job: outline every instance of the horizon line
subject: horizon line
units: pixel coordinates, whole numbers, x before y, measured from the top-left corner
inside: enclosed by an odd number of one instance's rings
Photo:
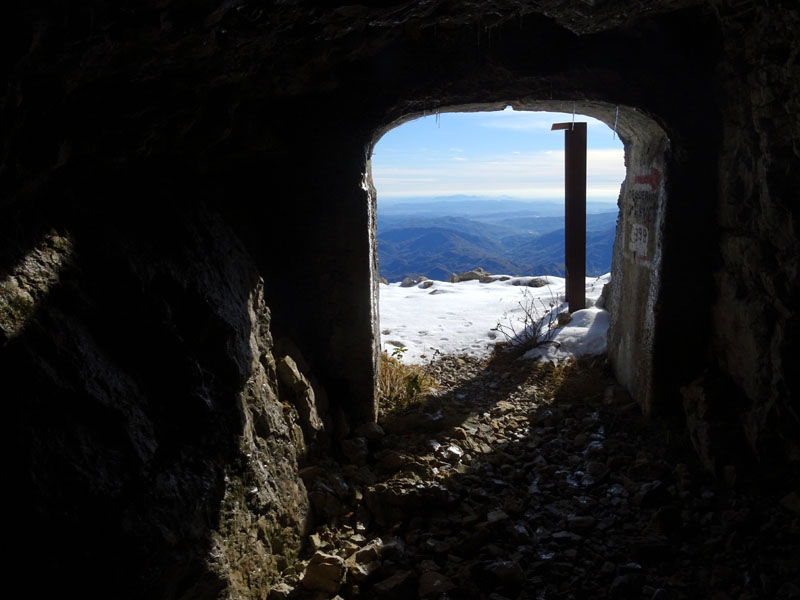
[[[470,195],[460,194],[429,196],[395,196],[383,197],[379,194],[376,196],[379,203],[382,201],[388,204],[411,203],[420,203],[442,201],[454,201],[469,202],[482,201],[536,203],[553,203],[564,204],[565,201],[563,197],[534,197],[500,196]],[[608,203],[616,203],[619,197],[604,196],[587,197],[585,202]]]

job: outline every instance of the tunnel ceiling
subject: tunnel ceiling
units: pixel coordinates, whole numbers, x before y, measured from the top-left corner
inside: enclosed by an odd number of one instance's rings
[[[610,65],[636,61],[642,40],[660,44],[651,21],[681,9],[706,10],[707,3],[690,0],[637,1],[607,0],[544,0],[536,2],[379,2],[322,8],[306,2],[145,2],[129,8],[97,1],[84,6],[43,7],[25,4],[6,37],[9,92],[1,101],[9,125],[0,150],[5,172],[37,172],[86,153],[126,162],[132,156],[212,154],[221,161],[234,160],[253,151],[280,151],[275,138],[290,134],[292,119],[259,124],[259,111],[316,111],[326,120],[332,111],[351,111],[349,118],[364,123],[364,136],[398,118],[444,103],[488,102],[540,93],[540,99],[571,99],[576,95],[636,106],[636,97],[609,98],[608,90],[622,87],[621,75],[609,70]],[[590,48],[571,49],[577,36],[590,38],[628,28],[636,21],[651,24],[608,44],[606,64],[592,64],[598,53]],[[679,26],[696,42],[698,19],[688,17]],[[665,55],[679,52],[669,44],[655,51]],[[50,138],[46,144],[30,142],[40,133]],[[352,102],[355,89],[360,102]]]
[[[248,75],[278,73],[282,67],[303,65],[304,57],[312,61],[307,67],[321,67],[371,54],[395,40],[416,36],[422,32],[443,33],[468,26],[474,29],[475,43],[491,43],[492,30],[510,21],[524,22],[526,17],[549,20],[570,33],[581,35],[623,28],[644,17],[652,17],[686,7],[704,4],[701,0],[563,0],[476,2],[431,1],[423,2],[377,2],[321,8],[310,2],[257,2],[237,1],[192,3],[177,1],[141,2],[133,9],[94,1],[86,6],[55,9],[28,5],[21,9],[22,13],[7,37],[12,72],[20,69],[62,73],[67,91],[91,84],[99,75],[117,76],[135,69],[141,82],[193,64],[193,69],[216,68],[221,60],[229,68],[216,71],[210,83],[239,79]],[[302,69],[281,87],[272,90],[290,93],[304,84]]]

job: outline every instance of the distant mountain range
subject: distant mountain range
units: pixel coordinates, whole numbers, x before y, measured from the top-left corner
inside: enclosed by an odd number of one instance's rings
[[[548,202],[522,202],[513,200],[460,197],[434,200],[429,202],[397,203],[378,208],[378,254],[380,275],[391,282],[422,275],[432,279],[445,280],[452,274],[480,267],[490,272],[514,275],[564,275],[564,204]],[[597,276],[610,271],[612,248],[616,232],[617,206],[609,203],[588,203],[587,208],[587,276]]]

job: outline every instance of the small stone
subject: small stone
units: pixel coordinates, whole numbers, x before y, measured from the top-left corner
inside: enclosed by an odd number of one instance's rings
[[[513,496],[509,496],[504,499],[503,508],[506,512],[514,515],[518,515],[522,511],[523,507],[523,501],[519,497]]]
[[[448,280],[449,283],[459,283],[465,281],[478,280],[491,274],[482,269],[483,268],[478,267],[478,268],[465,272],[458,274],[452,273]]]
[[[276,584],[271,587],[268,597],[268,600],[288,600],[291,596],[293,589],[292,587],[285,583],[281,582]]]
[[[345,571],[345,565],[344,561],[341,557],[317,551],[310,560],[306,568],[302,581],[302,585],[309,590],[317,590],[333,594],[339,591]]]
[[[515,410],[515,405],[507,401],[501,400],[496,403],[495,408],[491,411],[494,416],[503,415]]]
[[[569,531],[581,533],[587,532],[593,528],[596,522],[594,518],[590,516],[574,516],[567,519],[567,527]]]
[[[346,557],[351,555],[359,549],[359,546],[350,540],[344,540],[340,541],[341,545],[337,552],[337,554],[343,557]]]
[[[383,469],[390,471],[396,471],[402,467],[407,461],[407,457],[399,452],[392,450],[384,450],[377,455],[378,461],[378,466]]]
[[[508,519],[508,514],[501,510],[496,510],[488,513],[487,516],[487,521],[490,523],[494,523],[503,520]]]
[[[597,461],[591,461],[586,464],[586,474],[590,476],[595,482],[599,482],[607,476],[609,472],[609,470],[605,463]]]
[[[437,456],[442,460],[452,463],[458,462],[464,453],[460,447],[454,444],[449,444],[449,445],[438,447]]]
[[[621,574],[640,573],[642,570],[642,565],[636,562],[629,562],[619,566],[619,570]]]
[[[561,542],[573,542],[581,540],[581,536],[571,532],[565,531],[560,531],[552,534],[552,539]]]
[[[528,528],[524,522],[518,522],[513,526],[512,531],[515,537],[520,540],[526,540],[530,538],[531,534]]]
[[[405,600],[412,597],[416,590],[416,587],[413,574],[409,571],[401,570],[384,580],[376,584],[373,588],[374,597],[384,598],[388,598],[392,600]]]
[[[354,557],[357,562],[370,562],[378,560],[380,556],[380,551],[383,546],[383,542],[380,538],[376,538],[367,545],[355,552]]]
[[[455,427],[452,433],[452,438],[458,440],[465,440],[468,438],[468,434],[466,430],[461,427]]]
[[[355,431],[356,436],[365,438],[369,441],[377,441],[385,437],[385,433],[382,427],[378,423],[368,422],[359,426]]]
[[[614,579],[609,589],[609,598],[630,599],[641,597],[642,580],[641,576],[637,574],[628,574],[618,576]]]
[[[472,513],[465,516],[461,519],[462,524],[465,525],[472,525],[476,523],[480,520],[477,514],[473,513]]]
[[[522,587],[524,583],[525,577],[524,571],[516,561],[502,560],[497,560],[490,563],[483,563],[483,568],[486,574],[489,576],[485,582],[493,586],[496,591],[505,592],[518,592]]]
[[[364,581],[382,569],[380,561],[359,562],[355,562],[348,559],[347,564],[347,573],[348,581],[359,583]]]
[[[303,468],[298,472],[303,481],[307,486],[315,479],[320,476],[326,472],[321,467],[314,465]]]
[[[440,594],[446,593],[455,587],[451,580],[443,574],[433,571],[426,571],[419,577],[418,593],[420,598],[424,598],[434,596],[438,598]]]
[[[547,278],[534,277],[529,280],[527,284],[528,288],[529,287],[537,288],[546,286],[550,282],[548,282]]]
[[[647,508],[660,506],[669,501],[670,497],[667,487],[661,481],[657,480],[652,482],[643,484],[634,498],[635,502],[644,508]]]
[[[315,551],[319,550],[323,548],[327,545],[321,538],[318,533],[314,533],[309,536],[309,541],[311,548]]]
[[[424,559],[426,560],[421,561],[418,566],[418,570],[423,573],[427,571],[440,571],[439,565],[435,561],[428,559]]]
[[[781,498],[780,503],[784,508],[797,514],[800,514],[800,494],[793,491]]]
[[[277,373],[281,381],[293,391],[294,402],[299,414],[303,433],[309,442],[314,439],[318,432],[324,430],[324,423],[318,413],[317,403],[314,390],[307,378],[303,375],[294,359],[287,355],[281,358],[277,364]]]
[[[490,544],[485,547],[486,552],[490,555],[494,557],[503,557],[507,555],[506,549],[496,544]]]
[[[367,439],[363,437],[356,437],[354,438],[342,440],[340,444],[343,453],[354,465],[365,465],[367,461],[368,453]]]

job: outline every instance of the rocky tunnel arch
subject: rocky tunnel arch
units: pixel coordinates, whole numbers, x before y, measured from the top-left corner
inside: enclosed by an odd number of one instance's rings
[[[623,374],[647,410],[678,412],[709,469],[730,464],[749,447],[774,472],[800,461],[796,354],[798,293],[797,116],[800,112],[797,39],[800,10],[794,1],[663,0],[646,3],[598,2],[435,2],[320,7],[309,3],[193,3],[168,1],[121,10],[112,3],[13,8],[2,76],[8,93],[0,99],[4,135],[0,155],[1,257],[13,267],[49,230],[72,232],[80,266],[47,299],[51,312],[41,313],[2,352],[11,438],[19,443],[13,478],[32,485],[14,496],[19,560],[35,578],[70,557],[49,583],[63,590],[64,580],[108,594],[104,582],[131,584],[120,596],[174,597],[178,585],[204,598],[260,572],[275,573],[274,547],[296,552],[304,514],[269,524],[256,536],[258,518],[280,516],[280,502],[302,489],[292,437],[273,392],[273,336],[294,340],[336,407],[354,422],[374,419],[375,338],[374,249],[369,231],[375,217],[365,172],[375,132],[405,116],[452,106],[531,98],[541,101],[636,107],[665,132],[663,149],[643,143],[640,156],[664,156],[663,169],[643,157],[628,189],[653,192],[655,165],[664,200],[652,218],[661,241],[657,284],[634,306],[618,288],[617,301],[653,320],[649,331],[620,328],[617,347],[648,365]],[[208,533],[236,550],[235,539],[277,541],[252,570],[238,561],[209,557]],[[220,524],[217,518],[227,470],[241,457],[240,523]],[[245,424],[269,461],[251,462],[238,446]],[[144,479],[132,489],[118,487],[147,473],[140,465],[180,477]],[[636,271],[629,288],[649,287],[650,271],[643,264]],[[155,462],[151,423],[169,439]],[[30,563],[43,538],[50,541],[45,563]],[[256,473],[262,492],[250,496],[244,479]],[[158,361],[151,347],[179,356],[179,378],[171,355]],[[133,521],[94,509],[129,510]],[[130,336],[139,337],[141,352],[131,352]],[[241,407],[264,409],[250,420]],[[192,514],[174,503],[175,495],[186,500]],[[72,404],[86,409],[58,418]],[[98,352],[86,329],[98,334]],[[165,370],[172,387],[159,385]],[[115,294],[127,300],[121,313]],[[206,389],[216,404],[209,412]]]
[[[647,414],[657,412],[659,399],[653,387],[653,366],[655,330],[654,312],[661,290],[661,267],[664,217],[667,206],[664,177],[670,148],[669,139],[659,124],[651,117],[633,107],[619,106],[604,102],[578,102],[519,99],[506,101],[437,106],[436,112],[483,112],[504,109],[507,105],[518,111],[571,112],[596,118],[617,132],[624,144],[626,172],[618,200],[619,214],[612,260],[612,276],[608,305],[611,315],[611,326],[609,332],[609,358],[618,379],[639,401]],[[377,192],[372,180],[371,157],[376,144],[385,133],[403,123],[431,114],[424,112],[404,115],[395,121],[376,130],[370,143],[364,178],[368,196],[370,214],[377,214]],[[373,283],[378,279],[375,220],[371,219],[370,237],[372,248],[370,259]],[[379,286],[373,284],[372,332],[379,331],[377,310]],[[373,345],[379,353],[379,339],[376,335]]]
[[[379,43],[319,74],[312,63],[296,73],[297,87],[247,89],[247,120],[235,121],[236,137],[226,144],[236,152],[213,152],[215,163],[195,175],[203,197],[218,206],[260,266],[276,339],[287,337],[297,345],[332,400],[351,424],[375,419],[377,350],[374,231],[376,215],[368,172],[369,154],[379,132],[413,115],[430,114],[446,106],[548,106],[572,112],[573,105],[612,124],[617,105],[642,121],[640,131],[655,127],[663,130],[664,177],[660,184],[671,199],[668,212],[648,217],[658,220],[663,240],[658,290],[647,294],[654,322],[680,319],[690,303],[673,283],[693,286],[702,315],[679,341],[707,348],[710,323],[707,313],[713,291],[705,265],[699,265],[691,252],[714,258],[713,199],[716,195],[715,136],[703,129],[718,116],[709,86],[716,49],[714,15],[698,7],[608,28],[569,22],[569,27],[546,16],[507,14],[491,26],[479,24],[478,30],[492,35],[476,41],[473,19],[438,28],[423,20],[409,30],[392,29]],[[679,410],[678,389],[705,369],[702,360],[675,352],[675,338],[653,335],[648,353],[640,355],[649,368],[630,367],[625,376],[648,411]],[[630,356],[639,356],[639,338],[652,335],[641,330],[619,340]],[[264,186],[265,164],[272,175],[266,200],[252,191]],[[653,137],[640,144],[642,155],[658,152]],[[319,301],[318,289],[325,289],[325,301]],[[636,174],[648,178],[650,170]]]

